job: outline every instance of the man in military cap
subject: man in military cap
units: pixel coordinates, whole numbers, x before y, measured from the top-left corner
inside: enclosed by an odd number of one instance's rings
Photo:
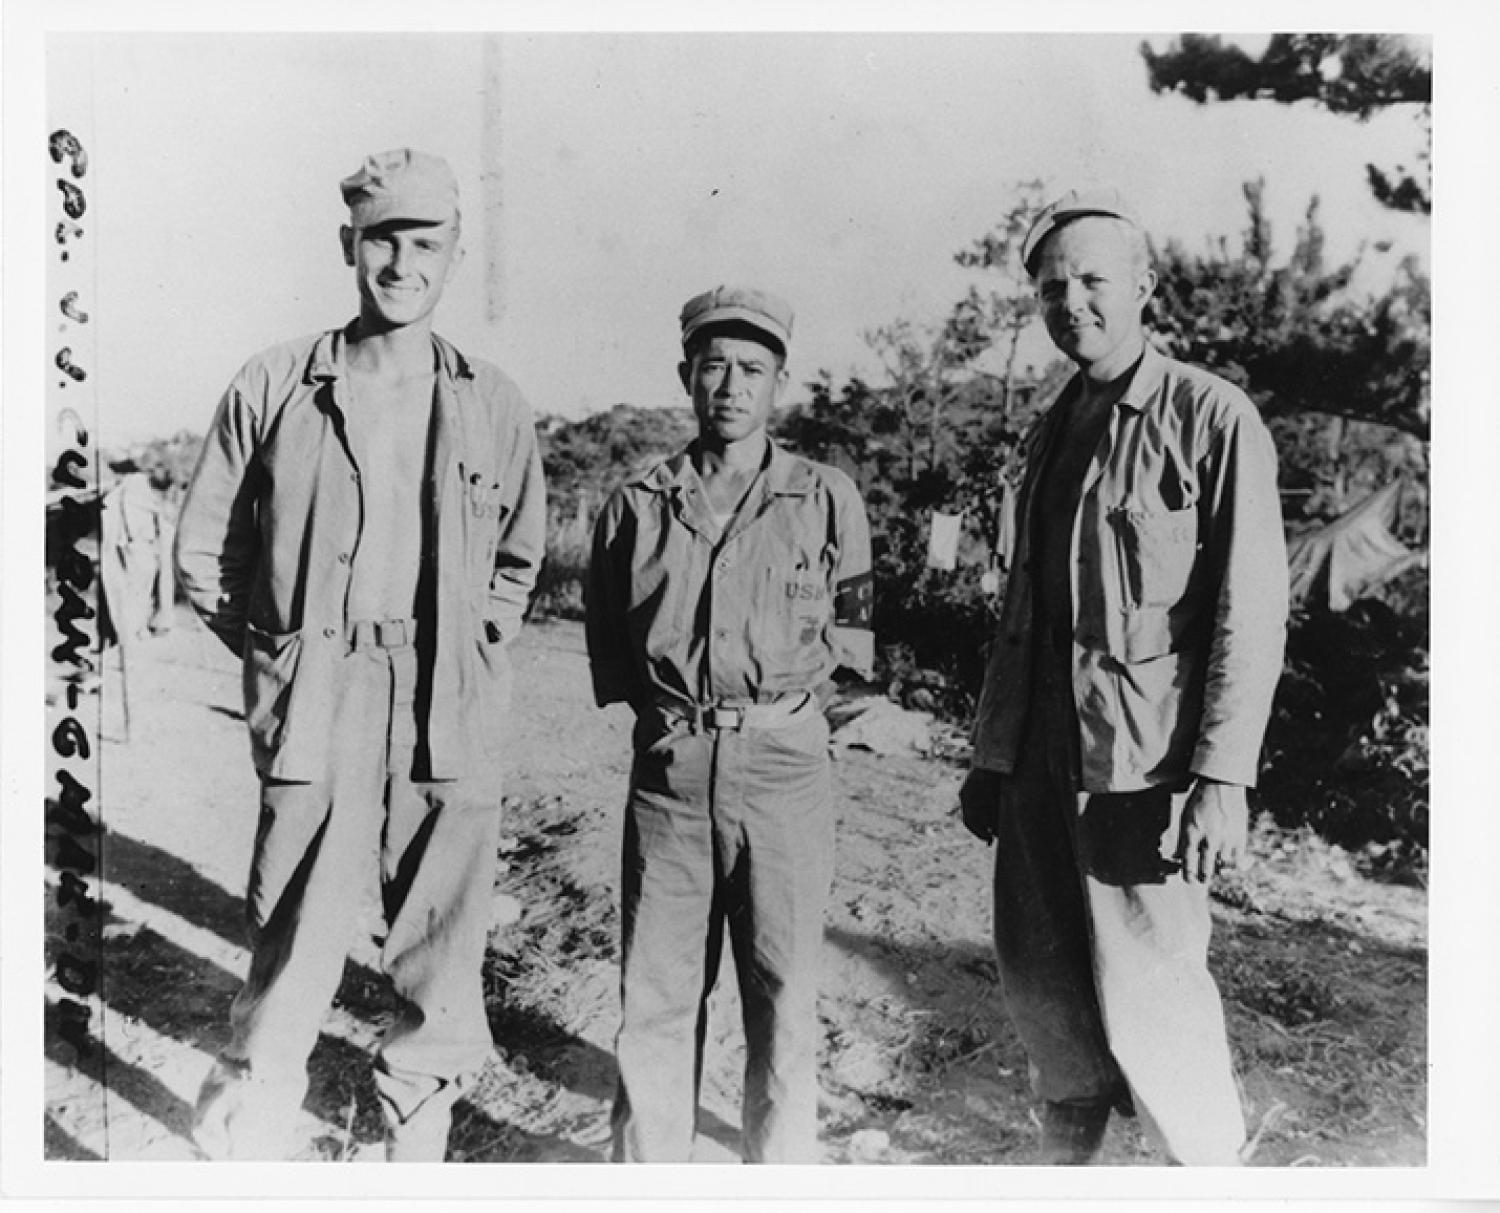
[[[1217,989],[1207,969],[1208,886],[1219,866],[1239,859],[1247,841],[1247,800],[1281,664],[1287,607],[1287,572],[1272,440],[1244,392],[1215,376],[1164,356],[1146,340],[1142,314],[1156,283],[1141,226],[1116,191],[1068,193],[1041,213],[1023,243],[1023,260],[1037,287],[1047,332],[1079,370],[1028,439],[1014,558],[977,714],[973,767],[960,794],[963,819],[972,833],[995,844],[995,938],[1006,1002],[1029,1056],[1034,1090],[1043,1102],[1043,1161],[1080,1164],[1097,1156],[1112,1108],[1137,1110],[1172,1162],[1232,1166],[1246,1137]]]
[[[783,301],[760,289],[723,286],[689,300],[681,312],[681,381],[692,401],[699,434],[687,448],[621,487],[607,503],[596,526],[587,597],[587,638],[597,703],[627,702],[635,713],[634,756],[625,821],[622,903],[622,1022],[617,1041],[619,1080],[613,1116],[615,1161],[682,1162],[692,1155],[709,995],[715,983],[726,925],[737,973],[747,1050],[742,1117],[744,1158],[755,1163],[817,1161],[817,986],[824,910],[832,875],[834,829],[825,702],[838,668],[868,674],[872,661],[870,544],[864,509],[853,483],[839,471],[793,455],[767,436],[767,423],[784,390],[793,312]]]
[[[461,260],[457,181],[443,159],[405,148],[371,157],[340,185],[350,216],[339,236],[358,291],[358,317],[344,327],[280,345],[249,360],[221,399],[182,510],[176,548],[179,579],[196,612],[243,663],[245,714],[262,800],[246,900],[253,951],[249,973],[231,1008],[231,1037],[200,1093],[196,1139],[209,1157],[284,1158],[306,1086],[306,1064],[367,904],[378,901],[385,914],[379,965],[392,981],[400,1004],[379,1048],[376,1073],[391,1159],[442,1160],[455,1096],[487,1058],[491,1044],[481,987],[500,813],[501,724],[509,692],[508,656],[542,557],[545,501],[532,418],[518,390],[497,368],[464,355],[432,331],[433,313]]]

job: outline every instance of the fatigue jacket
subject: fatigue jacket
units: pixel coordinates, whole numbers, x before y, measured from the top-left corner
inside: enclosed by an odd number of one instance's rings
[[[1171,359],[1148,346],[1089,464],[1072,526],[1070,560],[1072,601],[1071,672],[1078,720],[1083,790],[1112,793],[1164,785],[1185,786],[1195,775],[1251,787],[1284,653],[1288,576],[1272,439],[1245,393],[1214,375]],[[974,729],[974,766],[1004,772],[1014,771],[1030,701],[1034,652],[1048,642],[1036,626],[1031,546],[1037,483],[1066,411],[1054,405],[1028,436],[1017,524],[1017,545]],[[1080,390],[1076,378],[1064,392]]]
[[[354,561],[381,557],[360,552],[364,494],[383,487],[365,484],[345,432],[347,329],[285,343],[251,359],[231,382],[219,405],[183,507],[175,546],[179,581],[196,612],[242,659],[246,718],[256,767],[265,776],[289,781],[323,778],[335,703],[335,666],[348,650],[346,606]],[[498,757],[500,718],[509,695],[509,662],[502,645],[516,634],[543,555],[546,496],[531,413],[516,387],[494,366],[467,357],[434,335],[437,372],[434,394],[433,453],[423,486],[427,541],[423,556],[429,608],[421,622],[424,690],[419,696],[419,762],[429,779],[457,778],[484,756]]]
[[[615,491],[597,520],[587,587],[587,639],[596,701],[601,706],[612,702],[697,704],[771,702],[795,692],[816,691],[840,665],[867,676],[873,663],[871,554],[867,518],[856,487],[843,472],[789,453],[772,442],[767,461],[722,537],[694,464],[691,446]]]

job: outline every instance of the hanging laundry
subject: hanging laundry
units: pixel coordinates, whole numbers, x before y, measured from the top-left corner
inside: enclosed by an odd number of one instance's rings
[[[963,515],[934,511],[931,517],[926,564],[928,568],[950,571],[956,568],[959,541]]]

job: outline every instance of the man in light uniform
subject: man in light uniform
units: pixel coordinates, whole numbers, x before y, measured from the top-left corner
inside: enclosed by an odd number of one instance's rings
[[[1043,1102],[1043,1159],[1055,1163],[1084,1163],[1096,1156],[1112,1107],[1138,1110],[1171,1160],[1186,1164],[1234,1164],[1246,1136],[1217,989],[1207,969],[1208,884],[1220,864],[1238,861],[1247,841],[1247,799],[1281,664],[1287,607],[1287,575],[1273,442],[1245,393],[1213,375],[1165,357],[1147,344],[1141,315],[1156,282],[1140,226],[1115,191],[1071,192],[1043,210],[1025,239],[1022,257],[1037,286],[1049,335],[1080,370],[1028,439],[1014,560],[977,714],[973,766],[960,795],[965,825],[995,845],[995,939],[1007,1005],[1029,1055],[1034,1090]]]
[[[493,366],[468,358],[432,331],[432,314],[461,259],[457,184],[444,160],[405,148],[371,157],[340,186],[350,213],[340,241],[358,288],[359,316],[346,327],[280,345],[249,360],[219,405],[182,512],[177,541],[178,577],[196,611],[243,662],[246,717],[262,802],[246,901],[253,952],[249,974],[231,1009],[231,1038],[200,1093],[196,1139],[210,1157],[282,1158],[307,1084],[306,1066],[368,896],[384,906],[386,933],[380,960],[401,1001],[375,1064],[390,1159],[442,1160],[455,1096],[492,1048],[480,983],[498,843],[502,717],[509,695],[508,643],[516,637],[542,554],[546,504],[531,412],[513,384]]]
[[[721,286],[687,302],[680,315],[684,357],[678,371],[697,417],[698,437],[688,448],[621,488],[606,505],[596,527],[587,603],[588,644],[597,702],[628,702],[636,714],[633,767],[626,813],[622,897],[622,1023],[616,1044],[620,1075],[613,1118],[615,1161],[688,1161],[693,1146],[707,1009],[727,925],[738,977],[747,1045],[742,1152],[752,1162],[817,1162],[817,987],[824,909],[831,881],[834,825],[824,703],[837,667],[868,675],[872,660],[870,547],[864,509],[853,483],[839,471],[790,454],[769,438],[765,427],[788,382],[784,362],[792,324],[791,308],[764,290]]]

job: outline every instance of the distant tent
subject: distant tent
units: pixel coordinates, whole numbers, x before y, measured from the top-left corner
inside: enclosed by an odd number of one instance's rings
[[[1333,611],[1345,611],[1357,598],[1393,578],[1421,559],[1421,554],[1410,550],[1396,539],[1390,529],[1396,517],[1402,481],[1396,479],[1326,526],[1292,537],[1287,544],[1293,602],[1313,597],[1322,600]]]

